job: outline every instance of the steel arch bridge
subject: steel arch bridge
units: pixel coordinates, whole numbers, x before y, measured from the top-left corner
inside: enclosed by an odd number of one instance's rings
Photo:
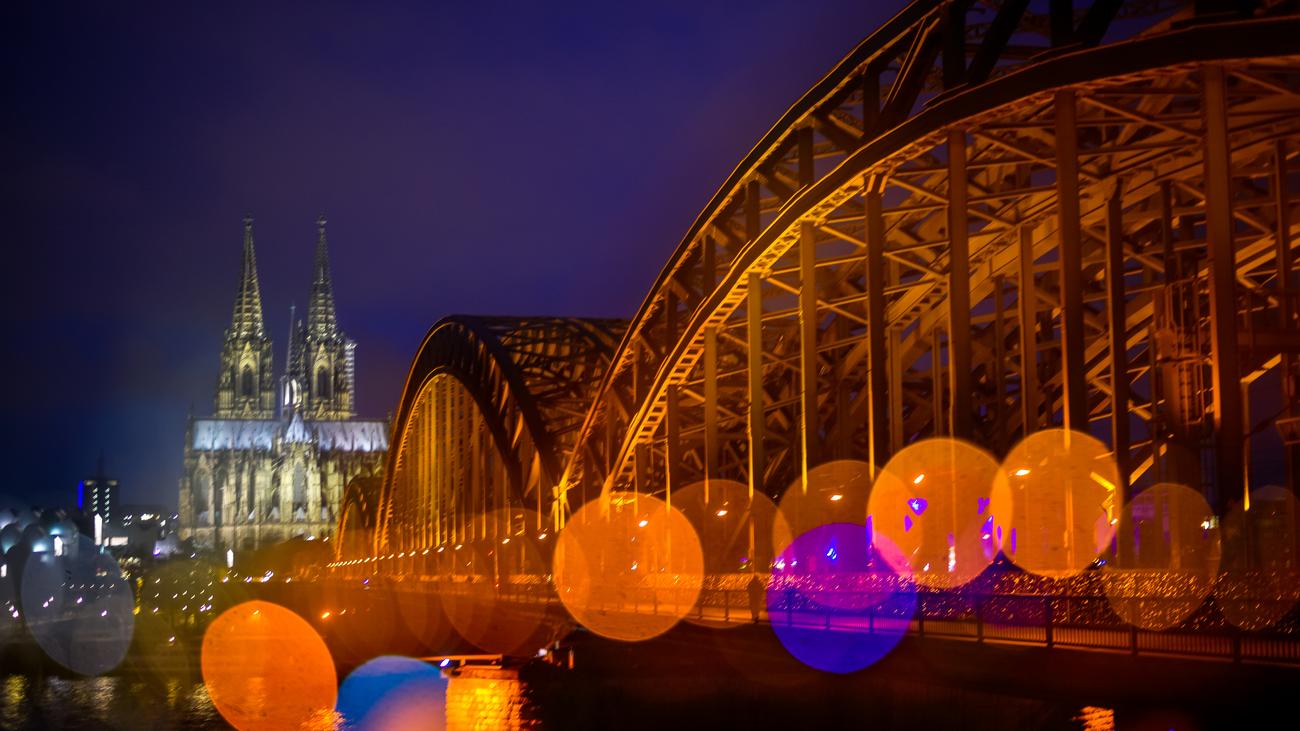
[[[529,506],[540,517],[554,499],[564,457],[571,449],[595,385],[599,383],[626,325],[623,321],[573,318],[452,316],[435,323],[421,344],[408,375],[394,426],[402,445],[389,452],[384,480],[375,499],[372,529],[365,533],[365,518],[352,523],[371,539],[367,544],[421,547],[486,538],[497,527],[475,520],[499,508]],[[341,514],[339,555],[354,537],[347,524],[349,510]],[[358,502],[357,516],[367,515]]]
[[[878,470],[901,447],[926,436],[959,436],[1002,454],[1025,434],[1054,425],[1089,431],[1111,445],[1125,491],[1165,480],[1199,487],[1220,511],[1268,468],[1295,485],[1296,448],[1278,435],[1296,417],[1300,319],[1295,214],[1300,182],[1300,11],[1292,2],[1069,2],[917,0],[868,37],[789,109],[734,170],[686,233],[631,322],[546,318],[448,318],[434,325],[415,358],[403,392],[383,485],[363,541],[340,540],[336,566],[383,560],[396,572],[421,569],[415,557],[451,543],[515,534],[528,526],[488,524],[494,507],[526,507],[537,513],[534,536],[558,529],[578,506],[614,488],[664,496],[706,477],[734,479],[773,497],[819,462],[853,457]]]

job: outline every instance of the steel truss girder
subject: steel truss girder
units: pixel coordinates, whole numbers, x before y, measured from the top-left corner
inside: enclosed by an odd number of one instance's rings
[[[1071,286],[1084,304],[1076,309],[1083,325],[1082,367],[1072,371],[1087,395],[1073,423],[1084,425],[1113,412],[1104,401],[1112,390],[1106,337],[1108,311],[1086,305],[1105,298],[1105,195],[1119,179],[1143,189],[1174,172],[1165,169],[1192,156],[1199,165],[1200,111],[1187,105],[1186,90],[1200,88],[1184,69],[1150,69],[1151,62],[1277,55],[1277,60],[1238,64],[1266,77],[1289,67],[1281,25],[1296,25],[1293,18],[1271,24],[1234,21],[1239,48],[1228,53],[1216,28],[1217,54],[1194,42],[1208,30],[1194,27],[1034,64],[984,85],[981,102],[1001,83],[1001,104],[979,104],[974,94],[953,92],[901,126],[933,130],[896,129],[863,144],[815,183],[782,202],[780,211],[760,211],[761,235],[744,239],[744,225],[698,223],[661,278],[658,292],[669,288],[697,293],[694,298],[678,298],[670,319],[663,298],[652,292],[631,329],[601,390],[621,392],[624,401],[639,405],[632,419],[611,423],[604,413],[594,409],[584,430],[623,435],[612,456],[581,450],[571,453],[563,488],[583,491],[629,485],[634,452],[663,461],[655,452],[632,446],[662,442],[663,387],[671,382],[686,399],[700,392],[701,329],[713,327],[727,344],[731,314],[745,296],[751,271],[759,273],[761,286],[784,294],[764,297],[764,330],[778,330],[780,321],[794,313],[799,283],[781,278],[797,270],[797,221],[814,223],[820,249],[832,238],[850,248],[835,250],[836,263],[818,261],[818,306],[827,318],[854,320],[843,343],[819,338],[816,352],[854,351],[866,316],[846,313],[866,292],[826,287],[823,270],[852,261],[866,238],[844,226],[858,217],[862,178],[884,178],[903,191],[887,201],[888,237],[883,253],[896,268],[911,271],[886,283],[891,330],[900,331],[904,376],[898,385],[908,424],[900,428],[909,440],[934,427],[922,406],[944,396],[917,368],[944,317],[946,254],[942,222],[949,212],[943,141],[950,124],[971,134],[969,202],[973,322],[982,323],[995,270],[1014,277],[1021,252],[1011,245],[1028,226],[1034,237],[1032,261],[1051,257],[1056,230],[1044,217],[1056,209],[1053,126],[1053,91],[1067,81],[1087,103],[1078,112],[1081,254],[1082,280]],[[1257,109],[1235,105],[1240,121],[1233,134],[1283,125],[1295,109],[1290,78],[1240,89],[1261,98]],[[1055,346],[1060,293],[1058,279],[1034,271],[1037,312],[1048,312],[1034,370],[1045,370]],[[779,461],[790,440],[773,437],[785,423],[799,424],[794,404],[808,401],[781,388],[777,377],[766,390],[768,436],[782,445],[768,457]],[[639,369],[657,367],[655,383],[627,388],[623,378],[634,351],[668,355]],[[1125,326],[1126,342],[1138,349],[1151,298],[1139,290]],[[1042,421],[1057,413],[1064,385],[1053,371],[1043,381]],[[791,371],[792,350],[765,352],[762,358],[778,371]],[[976,392],[977,408],[1009,410],[1005,395]],[[999,350],[977,326],[973,347],[979,359]],[[819,394],[819,400],[866,405],[860,388],[848,394]],[[1162,273],[1142,251],[1122,243],[1154,277]],[[703,428],[681,407],[679,423],[684,435]],[[1007,188],[997,177],[1019,171],[1029,180]],[[733,455],[732,468],[744,464],[743,452],[721,444],[720,455]],[[1140,416],[1151,418],[1150,397],[1134,399]],[[723,352],[716,357],[742,370],[745,358]],[[724,387],[718,413],[742,413],[745,409],[729,408]],[[675,343],[666,339],[660,323],[673,319]],[[1148,215],[1141,196],[1134,198],[1136,219]],[[1019,325],[1003,321],[1004,337],[1015,338]],[[1166,86],[1171,90],[1151,96],[1130,91]],[[682,457],[693,465],[705,464],[687,449]],[[980,386],[1002,379],[976,373]],[[748,428],[742,423],[718,428],[733,433]],[[630,350],[629,342],[659,343]],[[1151,465],[1150,457],[1139,461],[1139,473]],[[794,336],[782,333],[774,341],[789,343]],[[656,469],[636,469],[644,480]],[[953,122],[924,125],[945,116]],[[823,425],[832,430],[836,420],[832,415]],[[1024,93],[1040,83],[1044,92]]]
[[[393,426],[394,436],[380,496],[375,550],[409,550],[478,530],[472,522],[490,509],[512,505],[548,510],[561,465],[592,398],[591,388],[603,374],[625,322],[571,318],[517,318],[454,316],[439,321],[431,329],[414,357]],[[435,530],[423,530],[431,522]]]
[[[892,451],[923,435],[956,433],[1003,451],[1022,433],[1065,422],[1106,435],[1126,468],[1127,483],[1174,478],[1233,491],[1231,469],[1205,480],[1168,456],[1178,448],[1206,449],[1216,433],[1209,391],[1194,384],[1219,377],[1205,337],[1212,249],[1226,251],[1205,236],[1207,218],[1231,236],[1232,266],[1217,274],[1218,308],[1235,311],[1254,340],[1244,345],[1239,379],[1245,389],[1263,387],[1266,372],[1296,367],[1277,325],[1294,324],[1294,253],[1294,203],[1287,156],[1300,149],[1300,60],[1291,55],[1300,17],[1204,17],[1178,3],[1098,2],[1081,16],[1036,15],[1020,2],[1002,2],[990,23],[981,21],[982,3],[915,2],[866,40],[787,112],[736,169],[689,230],[630,325],[606,321],[452,318],[436,325],[420,349],[403,393],[379,512],[376,551],[440,543],[440,535],[394,532],[400,522],[447,524],[447,516],[401,511],[434,500],[451,515],[487,496],[472,479],[434,484],[407,463],[458,460],[455,449],[496,450],[513,493],[500,499],[536,505],[558,528],[571,509],[611,488],[661,493],[705,476],[737,479],[774,496],[818,461],[861,458],[878,470]],[[1226,152],[1231,202],[1208,204],[1203,189],[1207,153],[1206,72],[1223,75]],[[1112,17],[1147,18],[1142,34],[1112,40],[1106,33]],[[440,387],[432,402],[443,431],[420,426],[420,401]],[[1246,413],[1243,433],[1259,431]]]

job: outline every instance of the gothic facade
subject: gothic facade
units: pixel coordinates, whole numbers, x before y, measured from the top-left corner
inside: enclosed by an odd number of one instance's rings
[[[264,324],[251,221],[244,220],[243,263],[231,324],[224,338],[213,415],[208,418],[190,418],[186,433],[179,503],[181,537],[217,550],[249,550],[295,537],[327,538],[333,531],[344,487],[355,477],[381,474],[389,437],[387,421],[357,418],[355,411],[355,343],[338,328],[323,219],[319,219],[313,278],[305,323],[291,310],[285,369],[277,380],[273,368],[272,343]]]

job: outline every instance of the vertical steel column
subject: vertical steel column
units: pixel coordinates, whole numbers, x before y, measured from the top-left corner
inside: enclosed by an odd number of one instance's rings
[[[412,411],[408,421],[405,434],[395,441],[406,455],[399,473],[404,486],[402,491],[405,496],[407,520],[409,524],[409,536],[413,545],[418,547],[422,539],[422,521],[426,495],[423,477],[423,448],[427,438],[427,430],[422,413],[417,405]]]
[[[747,305],[747,360],[749,409],[747,417],[749,490],[751,500],[755,492],[761,492],[765,456],[763,452],[765,419],[762,386],[762,374],[761,279],[757,273],[751,272],[748,276]],[[759,181],[751,179],[746,186],[744,211],[746,236],[749,241],[754,241],[761,233],[761,193]]]
[[[948,327],[949,423],[951,436],[972,438],[971,330],[970,317],[970,273],[969,230],[967,206],[966,136],[964,131],[949,131],[947,143],[949,192],[947,223],[950,244],[948,283]]]
[[[1060,283],[1062,366],[1064,427],[1086,432],[1089,419],[1086,388],[1082,283],[1082,243],[1079,206],[1078,145],[1075,97],[1072,90],[1057,91],[1055,98],[1055,135],[1056,139],[1059,255],[1058,268]]]
[[[717,476],[719,451],[718,396],[717,327],[709,325],[704,328],[703,368],[704,372],[704,459],[706,485],[708,480]]]
[[[614,388],[610,388],[604,399],[605,405],[605,427],[603,435],[603,448],[602,452],[603,460],[602,471],[607,478],[612,468],[612,455],[616,438],[615,434],[616,426],[615,418],[617,411],[621,410]]]
[[[444,517],[446,533],[450,542],[457,542],[461,539],[459,522],[460,498],[455,489],[455,476],[454,453],[459,435],[454,429],[450,416],[450,395],[445,388],[446,378],[441,378],[438,383],[440,404],[439,411],[447,438],[443,446],[442,465],[443,492],[447,499],[447,510]]]
[[[438,474],[439,466],[437,462],[438,444],[445,436],[437,419],[437,414],[434,408],[435,391],[431,387],[426,400],[426,418],[430,426],[430,436],[427,454],[425,455],[427,480],[429,484],[428,529],[429,546],[438,546],[441,541],[438,518],[442,507],[442,498],[438,489]]]
[[[815,227],[810,223],[802,223],[800,231],[799,254],[800,286],[798,299],[800,358],[800,481],[805,481],[809,470],[819,457],[817,441],[818,411],[818,386],[819,364],[816,347],[818,335]],[[815,176],[815,153],[812,127],[803,127],[798,132],[798,178],[801,189],[813,184]]]
[[[1204,160],[1206,230],[1210,260],[1210,300],[1212,400],[1216,424],[1215,482],[1211,505],[1217,508],[1224,508],[1227,498],[1243,493],[1243,451],[1244,437],[1242,405],[1240,399],[1240,369],[1237,332],[1236,270],[1231,198],[1232,178],[1228,130],[1225,69],[1220,65],[1212,64],[1203,68]]]
[[[941,359],[943,343],[943,331],[941,325],[936,324],[931,331],[931,375],[933,436],[940,436],[945,432],[944,387],[944,371]]]
[[[679,386],[675,384],[667,386],[666,397],[667,401],[665,417],[665,473],[667,489],[671,491],[681,486],[682,459],[680,429],[680,419]]]
[[[436,381],[430,384],[428,392],[429,408],[429,415],[434,427],[434,439],[432,443],[430,458],[430,468],[431,490],[433,495],[432,502],[433,540],[435,546],[441,546],[444,542],[444,537],[441,517],[444,510],[444,498],[441,488],[441,475],[442,461],[440,456],[441,444],[447,438],[440,421],[437,406],[437,392]]]
[[[765,466],[764,442],[765,434],[765,417],[763,387],[762,352],[762,303],[761,280],[759,273],[751,272],[748,276],[747,307],[746,317],[747,323],[748,420],[748,457],[750,497],[763,491],[763,473]]]
[[[652,494],[650,480],[650,469],[651,451],[646,443],[638,443],[633,449],[634,488],[637,493]]]
[[[993,335],[993,383],[995,398],[993,402],[995,439],[999,456],[1005,454],[1009,446],[1006,424],[1006,402],[1005,305],[1004,301],[1005,287],[1005,277],[1001,274],[996,274],[991,277],[993,284],[994,310]]]
[[[1166,283],[1171,283],[1178,280],[1180,276],[1174,239],[1175,235],[1173,225],[1173,194],[1171,181],[1165,180],[1160,182],[1160,228],[1161,252],[1162,259],[1165,270],[1164,277]]]
[[[436,461],[435,468],[436,490],[440,496],[441,509],[438,517],[439,523],[439,545],[452,541],[455,537],[451,527],[450,513],[455,509],[454,497],[449,493],[448,468],[449,445],[454,433],[450,429],[445,414],[444,398],[441,387],[441,379],[436,377],[433,385],[434,401],[434,413],[443,436],[440,440],[435,453]]]
[[[1167,388],[1166,378],[1170,369],[1162,361],[1161,326],[1169,317],[1168,301],[1165,296],[1156,296],[1153,302],[1150,341],[1150,349],[1153,458],[1158,468],[1156,477],[1160,481],[1180,481],[1173,470],[1173,462],[1167,457],[1169,444],[1182,434],[1182,419],[1176,415],[1171,389]],[[1172,285],[1179,279],[1177,258],[1174,245],[1173,213],[1173,195],[1170,181],[1164,180],[1160,187],[1160,227],[1161,259],[1164,269],[1163,274],[1164,294],[1172,294]],[[1179,430],[1176,435],[1173,431],[1177,424]]]
[[[440,445],[446,438],[442,425],[438,420],[438,413],[436,409],[436,388],[431,384],[428,391],[426,412],[431,428],[431,438],[427,458],[427,473],[429,481],[430,505],[430,527],[429,538],[433,546],[441,545],[444,537],[441,531],[440,517],[444,506],[444,498],[440,489],[440,468],[439,453]]]
[[[443,438],[439,446],[438,480],[440,484],[439,491],[442,496],[443,509],[440,516],[442,536],[442,542],[453,542],[457,537],[454,518],[458,500],[452,491],[451,466],[451,451],[455,438],[448,415],[447,395],[443,386],[445,379],[439,378],[436,387],[437,409],[436,413],[442,428]]]
[[[1033,231],[1029,225],[1023,224],[1018,228],[1019,244],[1017,297],[1019,324],[1019,372],[1022,419],[1022,435],[1027,436],[1038,429],[1039,423],[1039,394],[1037,351],[1037,297],[1034,272]]]
[[[807,472],[817,461],[818,403],[818,378],[817,335],[818,331],[817,306],[815,231],[813,223],[802,223],[800,231],[799,256],[800,284],[798,299],[800,359],[800,450],[801,454],[800,479],[806,479]]]
[[[1275,144],[1273,193],[1275,201],[1275,236],[1277,245],[1276,262],[1277,293],[1280,304],[1280,319],[1283,330],[1294,330],[1295,304],[1293,297],[1293,257],[1291,249],[1291,208],[1288,198],[1288,188],[1286,162],[1286,142],[1279,139]],[[1289,405],[1285,415],[1296,416],[1300,411],[1297,395],[1294,354],[1285,350],[1280,354],[1281,392],[1283,403]],[[1298,488],[1296,471],[1300,468],[1300,447],[1286,444],[1285,448],[1286,484],[1294,493]]]
[[[1125,274],[1123,216],[1121,184],[1117,182],[1116,188],[1107,203],[1106,252],[1106,295],[1109,330],[1110,377],[1112,421],[1111,428],[1112,445],[1120,480],[1117,499],[1127,502],[1129,498],[1128,490],[1131,472],[1129,408],[1130,392],[1127,351],[1127,310],[1124,278]]]
[[[890,439],[888,447],[891,454],[902,450],[905,433],[903,415],[903,384],[904,371],[901,355],[901,331],[892,327],[888,332],[888,350],[887,354],[888,374],[888,420],[891,427],[889,431]]]
[[[472,495],[466,489],[464,467],[466,451],[470,436],[463,423],[457,416],[459,412],[459,393],[448,386],[450,379],[446,379],[447,419],[450,426],[458,432],[453,442],[450,463],[451,490],[456,500],[453,528],[457,536],[457,543],[470,540],[472,526],[470,519],[473,510]]]
[[[890,431],[902,426],[887,420],[889,392],[900,388],[900,384],[888,380],[888,357],[885,350],[887,329],[884,295],[885,277],[885,229],[883,217],[883,203],[878,180],[866,181],[866,251],[865,270],[868,378],[868,423],[869,429],[868,460],[873,478],[884,464],[890,449]]]
[[[848,374],[849,369],[846,363],[842,362],[835,365],[835,382],[833,391],[834,403],[834,412],[837,416],[833,436],[833,450],[836,459],[848,459],[852,454],[852,436],[855,428],[851,416],[854,384]],[[844,343],[849,337],[850,324],[846,317],[837,317],[831,322],[832,342]]]
[[[477,420],[470,418],[464,420],[469,422],[470,431],[469,450],[466,473],[466,483],[471,496],[471,502],[474,511],[483,517],[476,521],[477,515],[470,516],[470,522],[474,529],[472,536],[483,538],[490,538],[487,533],[488,494],[481,475],[481,445],[482,437]],[[463,416],[466,405],[462,402],[461,407]]]
[[[426,404],[422,404],[419,410],[421,422],[424,426],[423,433],[425,437],[418,455],[420,467],[420,482],[422,486],[420,515],[421,523],[421,541],[424,548],[431,547],[433,539],[434,513],[436,509],[436,497],[433,490],[431,456],[437,437],[437,426]]]
[[[813,129],[810,125],[799,129],[797,138],[798,172],[799,183],[801,188],[807,187],[813,183],[815,178],[815,157]]]

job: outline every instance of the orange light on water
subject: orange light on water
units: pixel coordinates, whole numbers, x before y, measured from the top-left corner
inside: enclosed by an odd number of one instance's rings
[[[334,714],[337,686],[333,660],[322,639],[306,621],[286,608],[263,601],[252,601],[235,606],[214,620],[204,635],[201,658],[202,674],[207,691],[217,709],[230,724],[241,731],[270,731],[274,729],[330,729],[334,727]]]

